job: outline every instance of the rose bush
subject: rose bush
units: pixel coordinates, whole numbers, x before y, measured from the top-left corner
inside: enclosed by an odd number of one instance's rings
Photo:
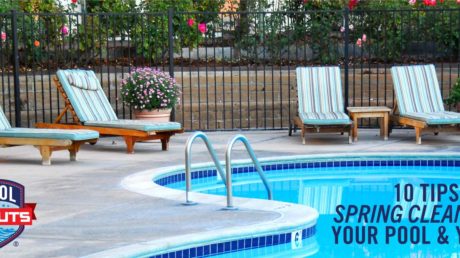
[[[311,49],[313,61],[325,64],[338,62],[343,56],[344,32],[344,9],[349,8],[348,44],[353,47],[352,54],[366,53],[364,57],[387,62],[400,59],[403,54],[409,54],[424,51],[435,53],[441,58],[447,58],[459,55],[459,35],[458,24],[460,23],[457,11],[460,7],[459,0],[386,0],[382,1],[370,0],[280,0],[279,6],[272,6],[265,0],[251,1],[251,5],[240,5],[240,11],[261,11],[256,9],[249,9],[255,6],[262,6],[266,9],[277,10],[282,12],[263,16],[250,14],[235,20],[233,25],[238,29],[234,31],[235,44],[241,53],[247,53],[249,58],[261,58],[260,48],[270,55],[280,56],[288,51],[287,46],[294,47],[305,54],[307,48]],[[362,34],[366,35],[366,40],[362,39]]]

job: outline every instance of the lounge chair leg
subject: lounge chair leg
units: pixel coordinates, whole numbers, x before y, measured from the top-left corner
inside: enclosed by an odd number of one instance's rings
[[[50,146],[39,146],[40,153],[42,157],[42,165],[51,165],[51,158],[52,150]]]
[[[349,130],[348,133],[348,143],[351,144],[353,143],[353,134],[352,130]]]
[[[389,117],[388,113],[385,113],[385,115],[383,119],[383,122],[381,126],[383,129],[383,134],[384,140],[388,140],[389,134],[389,128],[388,130],[389,124]]]
[[[73,143],[68,150],[69,150],[70,161],[76,161],[76,156],[79,150],[81,143]]]
[[[162,150],[165,151],[167,151],[169,148],[169,138],[171,137],[166,137],[168,138],[161,139],[162,146]]]
[[[353,141],[357,142],[358,140],[358,122],[357,117],[353,117],[353,121],[351,125],[351,127],[352,141]]]
[[[77,151],[75,151],[72,147],[70,150],[69,148],[69,153],[70,161],[76,161],[76,157]]]
[[[305,129],[306,128],[302,127],[301,132],[302,144],[306,145],[304,144],[306,144],[305,133]]]
[[[391,134],[393,130],[393,125],[394,127],[393,122],[390,121],[388,125],[388,136]]]
[[[416,138],[416,142],[417,144],[421,144],[421,133],[422,129],[417,127],[415,128]]]
[[[354,138],[353,133],[353,125],[351,125],[348,131],[348,140],[349,144],[352,144],[353,142],[353,136]]]
[[[124,136],[124,138],[127,148],[127,153],[129,154],[133,154],[134,152],[135,139],[131,136]]]

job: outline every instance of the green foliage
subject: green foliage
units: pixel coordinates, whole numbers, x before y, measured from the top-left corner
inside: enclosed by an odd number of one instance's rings
[[[360,0],[352,9],[349,14],[349,45],[356,55],[365,54],[365,57],[378,61],[390,62],[397,60],[412,58],[424,51],[437,54],[436,58],[448,58],[459,54],[459,38],[460,32],[457,28],[460,23],[460,19],[457,11],[440,11],[446,9],[457,10],[460,6],[456,1],[437,1],[437,6],[427,6],[420,0],[412,6],[407,0]],[[344,39],[344,33],[340,32],[344,22],[344,8],[349,6],[350,1],[346,0],[281,0],[279,6],[271,6],[264,0],[242,1],[241,9],[259,11],[256,6],[263,6],[262,10],[266,11],[268,7],[278,12],[260,15],[243,15],[237,16],[234,22],[235,29],[234,34],[235,46],[243,53],[248,53],[248,57],[253,58],[259,53],[267,53],[271,56],[279,56],[293,48],[310,49],[312,53],[313,61],[324,63],[337,63],[343,57]],[[361,44],[356,44],[365,34],[367,40]]]
[[[312,61],[326,64],[339,62],[343,58],[344,40],[344,33],[340,32],[344,21],[344,8],[349,5],[349,0],[278,0],[276,7],[273,0],[233,0],[241,13],[218,15],[226,0],[87,0],[87,14],[71,14],[78,11],[76,5],[71,3],[67,10],[56,0],[36,0],[18,1],[0,1],[0,12],[8,12],[12,8],[27,13],[18,15],[18,33],[24,54],[28,59],[23,61],[30,65],[38,64],[44,60],[62,60],[69,59],[68,55],[60,56],[56,49],[69,53],[72,60],[90,60],[99,53],[106,54],[116,48],[128,48],[129,53],[137,52],[137,56],[153,62],[166,59],[169,47],[167,11],[171,8],[175,11],[172,22],[174,33],[174,52],[179,53],[183,47],[195,48],[203,44],[209,43],[208,36],[221,34],[223,39],[219,42],[223,46],[235,46],[238,57],[253,60],[262,58],[275,60],[289,52],[293,58],[293,49],[301,51],[304,58],[313,57]],[[422,51],[436,54],[435,58],[447,59],[459,55],[460,30],[457,29],[460,19],[457,12],[437,10],[439,9],[460,7],[454,0],[437,1],[437,6],[427,6],[420,0],[412,6],[407,0],[359,0],[349,15],[349,22],[353,28],[349,30],[349,45],[357,55],[364,53],[366,57],[378,61],[390,62],[403,59],[409,59]],[[0,21],[0,27],[10,36],[10,20],[8,15]],[[355,44],[365,33],[368,39],[362,45]],[[69,33],[65,35],[60,31],[63,26],[69,27]],[[42,43],[39,47],[33,45],[36,40]],[[49,12],[56,15],[38,15]]]
[[[145,0],[141,1],[131,0],[113,0],[109,1],[95,0],[87,0],[86,14],[81,14],[77,4],[70,3],[65,9],[58,0],[35,0],[17,1],[0,1],[0,12],[7,12],[12,9],[26,13],[18,15],[18,35],[22,46],[20,50],[24,50],[22,62],[32,65],[41,63],[48,59],[61,62],[65,59],[80,60],[92,60],[93,56],[109,50],[109,44],[117,44],[120,39],[141,56],[148,60],[157,61],[165,58],[168,50],[168,19],[167,12],[169,8],[174,9],[173,26],[176,35],[174,51],[178,52],[184,47],[194,48],[204,41],[206,33],[212,32],[212,25],[217,19],[218,13],[226,0]],[[0,24],[7,32],[7,37],[10,38],[10,19],[0,19]],[[60,29],[65,26],[70,31],[64,35]],[[206,26],[206,32],[200,31],[199,26]],[[41,42],[40,46],[34,46],[35,41]],[[193,25],[188,24],[189,19],[193,19]],[[52,15],[42,15],[42,13],[56,13]],[[193,11],[208,12],[200,14]],[[55,50],[62,50],[65,54]]]
[[[266,11],[275,6],[272,5],[273,1],[267,0],[240,0],[239,2],[237,1],[233,1],[235,2],[233,3],[238,5],[238,11],[247,11],[251,12],[262,11]]]
[[[179,86],[177,85],[175,80],[166,73],[150,68],[147,67],[143,68],[135,68],[122,83],[122,88],[121,93],[124,103],[138,110],[148,109],[146,110],[173,108],[178,101],[180,93]]]
[[[448,97],[445,101],[446,104],[456,106],[460,101],[460,77],[459,77],[456,82],[453,86],[450,93],[449,98]]]
[[[167,12],[171,7],[175,13],[172,21],[173,29],[176,35],[174,50],[177,54],[184,47],[194,48],[204,41],[206,33],[210,32],[212,28],[212,22],[217,19],[217,13],[224,4],[225,0],[182,0],[178,1],[162,0],[144,0],[138,8],[148,13],[135,21],[132,27],[132,35],[134,43],[137,47],[136,52],[148,59],[156,60],[165,58],[168,50],[168,19]],[[206,32],[202,32],[198,29],[200,24],[206,27]],[[191,14],[195,11],[204,11],[209,12],[206,14]]]
[[[342,23],[342,10],[331,10],[341,7],[333,1],[308,1],[305,5],[303,0],[281,1],[281,8],[279,12],[271,13],[252,13],[245,15],[236,16],[234,23],[236,28],[234,32],[235,45],[241,53],[245,53],[247,59],[261,59],[274,60],[274,57],[279,57],[287,54],[294,46],[304,52],[306,43],[312,49],[314,57],[324,63],[331,63],[336,61],[339,56],[339,52],[337,47],[332,40],[336,40],[339,28],[338,24]],[[257,9],[261,7],[262,11],[267,11],[267,8],[276,8],[276,6],[272,6],[263,0],[261,1],[247,1],[248,6],[239,7],[248,10],[261,11]]]
[[[14,8],[19,11],[18,14],[18,38],[22,46],[19,48],[25,51],[21,58],[22,62],[32,65],[36,65],[45,59],[49,59],[51,54],[48,50],[56,48],[59,43],[57,39],[61,36],[60,31],[61,26],[66,23],[66,18],[61,15],[46,15],[50,13],[63,13],[63,8],[60,3],[53,0],[31,0],[29,1],[15,1]]]
[[[63,11],[63,8],[59,1],[51,0],[34,0],[22,1],[18,0],[18,5],[22,11],[29,13],[54,13]]]
[[[408,1],[396,0],[377,1],[363,0],[358,5],[356,14],[351,14],[358,18],[360,22],[355,22],[355,30],[352,36],[355,40],[362,34],[366,34],[368,39],[367,46],[375,58],[380,59],[386,58],[389,61],[395,60],[408,53],[414,52],[414,49],[429,48],[428,52],[437,53],[439,57],[445,58],[452,55],[458,55],[459,48],[458,44],[459,36],[459,31],[452,28],[458,26],[459,22],[458,12],[444,11],[433,12],[432,10],[449,8],[454,9],[458,9],[460,5],[453,1],[444,1],[442,4],[439,0],[436,6],[425,6],[422,1],[418,1],[416,4],[411,6]],[[410,12],[404,11],[384,11],[387,10],[408,10],[419,9]],[[381,11],[369,11],[371,10],[383,10]]]
[[[171,8],[176,12],[184,12],[193,10],[193,1],[191,0],[172,1],[164,0],[144,0],[141,5],[140,8],[151,14],[144,17],[134,29],[134,37],[136,41],[136,45],[140,46],[137,50],[138,54],[142,54],[143,56],[154,60],[159,59],[163,59],[167,53],[169,44],[168,43],[168,18],[166,14],[169,8]],[[180,36],[180,44],[175,44],[175,51],[178,52],[181,48],[186,46],[193,47],[197,45],[199,41],[197,30],[187,26],[187,17],[184,15],[175,15],[173,22],[173,28]]]
[[[18,10],[19,8],[18,1],[0,1],[0,13],[6,13],[12,10]]]
[[[136,0],[112,0],[108,1],[94,0],[87,0],[87,10],[89,13],[106,12],[116,12],[114,13],[131,12],[136,11],[137,6],[136,4]]]

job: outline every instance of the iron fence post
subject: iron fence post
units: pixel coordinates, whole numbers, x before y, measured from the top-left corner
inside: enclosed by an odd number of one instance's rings
[[[12,33],[13,55],[13,73],[14,83],[15,115],[15,127],[21,127],[21,105],[20,92],[19,69],[19,54],[18,50],[17,19],[17,13],[16,9],[11,11],[12,27]]]
[[[168,52],[169,58],[169,72],[170,76],[174,78],[174,38],[173,21],[174,9],[169,7],[168,12],[168,46],[169,54]],[[175,121],[175,107],[173,107],[171,113],[171,121]]]
[[[349,102],[349,51],[348,47],[349,43],[349,15],[350,11],[348,7],[345,7],[343,12],[344,14],[344,88],[345,94],[344,109],[346,113]]]

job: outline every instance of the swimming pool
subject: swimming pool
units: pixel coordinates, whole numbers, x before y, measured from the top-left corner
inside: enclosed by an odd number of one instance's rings
[[[343,257],[343,253],[350,257],[422,257],[429,256],[440,257],[456,255],[459,251],[459,241],[455,226],[457,221],[440,223],[435,222],[429,223],[423,222],[423,218],[430,218],[438,213],[445,214],[447,207],[452,207],[454,214],[457,207],[456,201],[446,198],[430,200],[430,196],[437,196],[440,186],[460,185],[460,159],[455,156],[445,156],[441,157],[417,155],[391,155],[393,156],[343,157],[331,156],[319,159],[299,158],[286,159],[276,162],[272,161],[265,164],[264,169],[269,179],[275,200],[306,205],[315,208],[320,214],[313,235],[303,238],[302,242],[296,246],[290,241],[283,243],[279,242],[275,245],[272,238],[271,244],[256,245],[233,249],[231,242],[228,248],[216,246],[215,252],[205,253],[225,257],[241,256],[246,257],[295,256],[328,257]],[[233,186],[234,196],[266,199],[265,189],[253,167],[245,165],[234,168]],[[211,168],[201,168],[193,172],[192,179],[193,191],[216,195],[225,195],[225,188],[221,181],[216,178],[216,172]],[[382,214],[379,221],[371,217],[372,212],[368,212],[366,217],[351,216],[349,222],[340,221],[339,213],[344,216],[351,206],[360,209],[365,206],[380,209],[380,214],[391,213],[385,221]],[[183,173],[173,173],[154,178],[157,184],[177,189],[184,189]],[[437,239],[440,225],[445,226],[446,234],[450,236],[448,244],[438,244]],[[184,250],[175,251],[186,257],[196,256],[198,249],[188,248],[186,254]],[[416,217],[417,209],[409,209],[416,206],[424,207],[426,212],[419,211],[421,221],[412,222],[408,221]],[[450,196],[460,195],[460,188],[448,189]],[[386,239],[393,232],[386,232],[394,226],[394,237]],[[367,232],[370,228],[383,234],[374,234]],[[392,217],[397,219],[399,214],[400,220],[392,221]]]

